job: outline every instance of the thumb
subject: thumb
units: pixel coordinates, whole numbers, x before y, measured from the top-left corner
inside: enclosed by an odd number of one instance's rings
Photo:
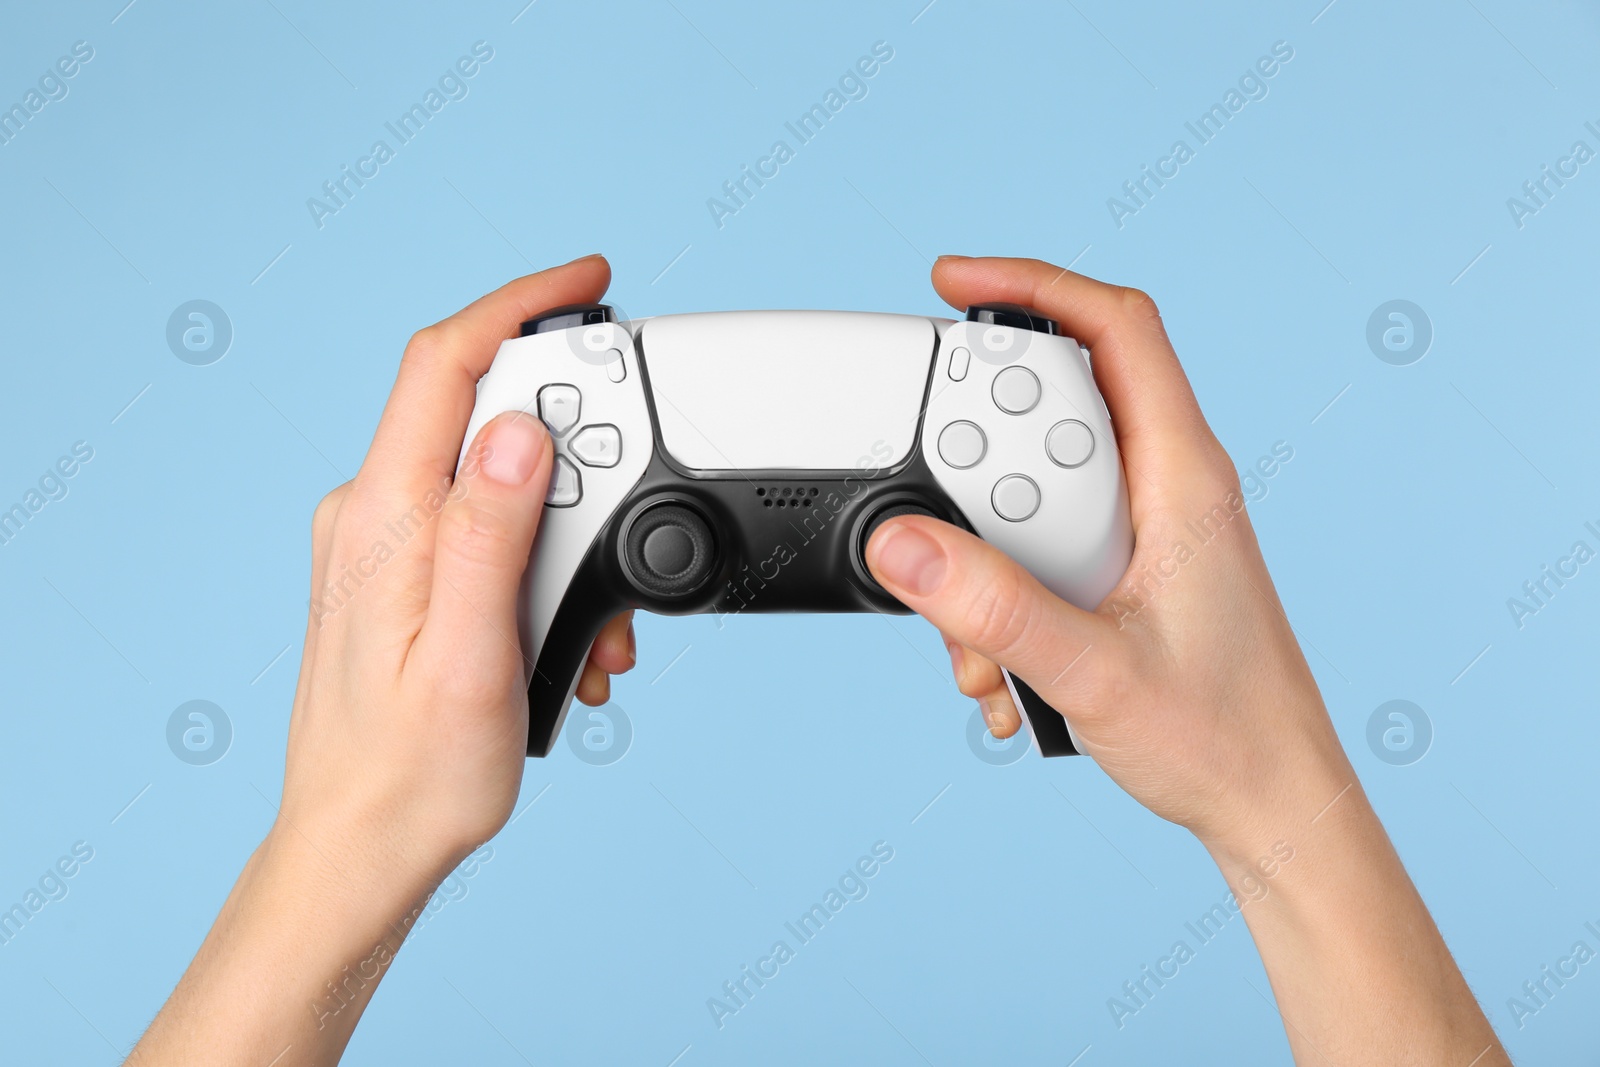
[[[516,616],[518,594],[550,480],[551,451],[549,433],[538,419],[517,410],[499,415],[484,426],[467,453],[439,520],[434,552],[433,580],[427,615],[419,643],[445,647],[462,670],[491,670],[522,659]]]
[[[1065,602],[1043,586],[1026,569],[985,541],[937,519],[910,516],[885,522],[866,547],[866,563],[880,583],[901,602],[930,621],[950,639],[1022,677],[1046,700],[1067,670],[1096,642],[1109,642],[1113,635],[1101,618]]]

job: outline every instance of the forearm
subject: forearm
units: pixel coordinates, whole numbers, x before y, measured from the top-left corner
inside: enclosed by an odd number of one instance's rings
[[[135,1067],[190,1063],[272,1065],[276,1067],[337,1063],[357,1021],[398,950],[432,887],[428,878],[405,875],[380,858],[321,848],[280,821],[251,857],[190,968],[127,1062]]]
[[[1325,773],[1305,776],[1303,792],[1246,835],[1228,843],[1207,845],[1235,892],[1264,963],[1297,1064],[1392,1065],[1397,1063],[1487,1067],[1510,1063],[1459,970],[1347,761]],[[1261,863],[1277,844],[1277,859],[1292,849],[1288,862]],[[1397,1014],[1408,1020],[1404,1028],[1393,1025]]]

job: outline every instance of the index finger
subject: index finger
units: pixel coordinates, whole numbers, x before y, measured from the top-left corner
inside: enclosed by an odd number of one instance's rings
[[[414,501],[453,477],[476,396],[476,383],[487,371],[502,341],[515,335],[520,323],[554,307],[598,301],[610,282],[610,266],[602,256],[594,255],[517,279],[484,296],[453,315],[416,333],[407,346],[396,381],[358,478],[378,497]]]
[[[1194,393],[1171,345],[1153,300],[1140,290],[1108,284],[1036,259],[943,257],[933,266],[933,283],[940,296],[957,309],[988,302],[1007,302],[1033,308],[1060,322],[1070,335],[1092,349],[1094,375],[1115,423],[1119,447],[1132,466],[1160,468],[1218,446],[1199,409]]]

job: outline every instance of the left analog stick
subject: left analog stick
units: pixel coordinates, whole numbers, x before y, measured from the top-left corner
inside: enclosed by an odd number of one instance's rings
[[[667,503],[650,508],[634,520],[628,529],[623,556],[629,578],[640,591],[654,597],[671,598],[687,595],[702,586],[714,569],[716,544],[710,525],[698,511],[686,505]]]

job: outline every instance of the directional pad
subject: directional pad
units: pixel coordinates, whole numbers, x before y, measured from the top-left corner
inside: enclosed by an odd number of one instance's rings
[[[578,422],[581,411],[581,394],[576,387],[568,384],[554,384],[543,387],[538,394],[538,414],[553,436],[560,437],[573,428]]]
[[[609,468],[617,465],[621,456],[621,435],[617,427],[609,423],[583,427],[567,444],[572,454],[585,466]]]
[[[545,502],[548,507],[570,507],[578,503],[582,495],[582,485],[580,473],[567,457],[558,455],[555,460],[550,484]]]

